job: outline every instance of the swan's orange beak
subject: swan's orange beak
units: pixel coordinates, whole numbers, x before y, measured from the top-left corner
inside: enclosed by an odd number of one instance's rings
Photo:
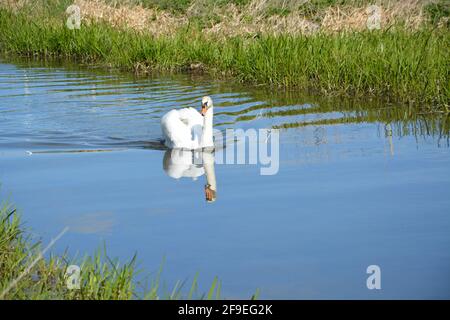
[[[201,111],[201,115],[204,116],[205,116],[205,115],[207,111],[207,109],[206,104],[202,104]]]

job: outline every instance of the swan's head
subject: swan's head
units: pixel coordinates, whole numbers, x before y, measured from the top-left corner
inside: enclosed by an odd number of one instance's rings
[[[213,105],[213,101],[212,101],[211,97],[207,96],[204,96],[202,99],[201,113],[203,117],[204,116],[207,114],[208,110],[212,109]]]
[[[216,191],[212,189],[210,185],[208,184],[206,185],[205,186],[205,190],[204,188],[205,193],[205,197],[207,202],[209,203],[217,201],[216,200]]]

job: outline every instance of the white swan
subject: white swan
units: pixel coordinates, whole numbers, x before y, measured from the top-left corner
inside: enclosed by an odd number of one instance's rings
[[[192,107],[170,111],[161,118],[161,127],[164,139],[164,144],[171,149],[179,148],[188,149],[196,149],[214,147],[213,138],[213,104],[212,100],[208,95],[202,98],[201,114]]]

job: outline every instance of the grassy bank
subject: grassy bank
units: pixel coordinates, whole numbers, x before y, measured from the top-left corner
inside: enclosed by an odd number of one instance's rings
[[[0,45],[3,52],[23,55],[49,57],[55,56],[75,59],[81,62],[97,64],[139,72],[167,71],[172,72],[187,71],[206,72],[215,77],[229,77],[247,83],[316,91],[326,95],[379,96],[391,101],[412,103],[427,106],[427,110],[447,110],[450,99],[450,60],[448,54],[450,47],[450,33],[448,27],[427,22],[415,28],[405,28],[406,21],[393,24],[379,30],[349,30],[344,28],[338,32],[323,30],[306,34],[301,30],[281,32],[271,32],[270,28],[248,33],[230,32],[215,33],[216,26],[226,26],[226,16],[218,20],[212,17],[191,20],[186,13],[189,3],[170,10],[182,12],[164,16],[160,9],[146,9],[142,7],[138,10],[155,10],[153,19],[160,25],[166,21],[168,33],[150,32],[152,26],[151,21],[145,30],[125,24],[94,18],[83,20],[80,30],[69,30],[65,25],[66,16],[63,9],[71,2],[54,0],[53,9],[27,10],[26,6],[17,10],[0,9]],[[326,2],[313,2],[323,4],[315,9],[315,16],[325,18]],[[293,8],[287,13],[274,11],[270,16],[280,17],[291,16]],[[150,1],[143,3],[150,7],[163,6],[163,2]],[[446,12],[437,7],[434,18]],[[101,6],[85,10],[105,10]],[[208,18],[215,23],[208,28]],[[269,22],[269,14],[264,13]],[[256,19],[251,14],[249,20]]]
[[[152,277],[148,285],[138,282],[135,257],[125,264],[116,260],[112,260],[106,255],[106,251],[99,251],[92,256],[87,256],[83,259],[73,260],[66,255],[60,256],[51,255],[45,258],[41,256],[42,248],[39,242],[34,241],[25,230],[15,209],[4,204],[0,208],[0,299],[108,299],[186,299],[220,299],[220,284],[216,278],[207,293],[200,295],[198,291],[197,276],[186,289],[182,282],[178,282],[171,291],[164,292],[160,283],[160,270],[157,275]],[[80,289],[68,289],[67,283],[68,279],[65,275],[68,265],[77,265],[81,267],[80,280]]]

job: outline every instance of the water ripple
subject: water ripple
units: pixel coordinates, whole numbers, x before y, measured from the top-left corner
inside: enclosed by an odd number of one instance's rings
[[[215,102],[215,125],[220,131],[230,127],[251,128],[274,127],[289,130],[298,130],[303,127],[359,123],[389,123],[393,125],[395,135],[414,134],[448,136],[449,120],[445,117],[425,117],[407,108],[381,105],[374,103],[356,103],[352,101],[326,99],[279,91],[249,88],[216,81],[206,77],[192,77],[188,75],[142,78],[104,72],[55,67],[45,67],[29,65],[22,66],[0,63],[0,149],[16,149],[37,150],[103,148],[162,148],[159,119],[170,109],[191,106],[198,108],[202,95],[211,95]]]

